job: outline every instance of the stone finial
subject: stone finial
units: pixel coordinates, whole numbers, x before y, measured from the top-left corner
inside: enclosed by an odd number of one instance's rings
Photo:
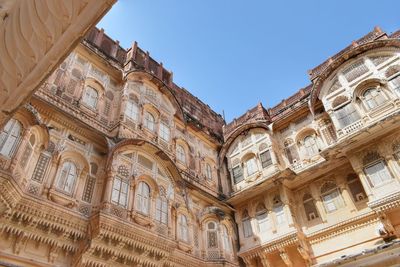
[[[382,33],[382,29],[378,26],[375,26],[374,29],[374,31],[378,33]]]

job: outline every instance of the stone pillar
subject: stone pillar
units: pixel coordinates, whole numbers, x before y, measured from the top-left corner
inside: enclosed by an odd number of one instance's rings
[[[113,177],[116,175],[114,171],[110,170],[108,172],[107,170],[105,185],[104,183],[104,188],[102,200],[103,203],[110,203],[111,201],[111,197],[113,181]]]
[[[346,178],[342,176],[338,178],[338,187],[342,195],[344,201],[344,205],[348,207],[350,210],[351,211],[355,211],[356,207],[355,207],[353,199],[351,195],[347,186],[346,187],[347,183]]]
[[[310,192],[313,198],[314,200],[315,198],[315,204],[320,215],[322,220],[325,222],[327,221],[325,209],[324,205],[322,202],[320,195],[320,193],[318,189],[314,183],[310,184]]]
[[[19,162],[21,157],[25,150],[25,148],[28,142],[31,133],[30,129],[25,129],[16,147],[15,148],[14,155],[11,160],[10,169],[11,171],[15,170],[16,167]]]

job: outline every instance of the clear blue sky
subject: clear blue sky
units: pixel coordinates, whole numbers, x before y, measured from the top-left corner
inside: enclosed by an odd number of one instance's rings
[[[333,0],[329,1],[317,0],[312,1],[220,0],[119,0],[97,26],[104,28],[109,36],[120,41],[124,48],[129,48],[134,40],[155,59],[162,62],[167,69],[174,71],[174,80],[179,86],[184,87],[221,115],[224,109],[227,122],[239,116],[260,102],[266,107],[271,107],[310,83],[306,70],[311,69],[355,40],[371,31],[375,25],[379,25],[383,30],[389,33],[400,28],[400,1],[343,1]]]

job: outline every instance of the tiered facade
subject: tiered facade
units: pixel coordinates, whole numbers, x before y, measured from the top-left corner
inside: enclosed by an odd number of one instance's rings
[[[390,266],[400,263],[400,162],[400,32],[388,35],[377,28],[309,72],[311,84],[275,107],[267,109],[260,104],[228,124],[206,105],[173,82],[173,75],[134,43],[130,49],[125,50],[101,31],[94,28],[33,96],[28,104],[18,110],[1,131],[0,144],[0,266],[163,266],[348,266]]]

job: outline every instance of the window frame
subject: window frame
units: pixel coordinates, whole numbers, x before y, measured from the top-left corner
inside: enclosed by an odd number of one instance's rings
[[[219,246],[218,241],[218,225],[217,223],[213,221],[209,221],[208,223],[207,221],[206,234],[207,239],[206,241],[207,245],[207,249],[218,249]],[[209,226],[212,224],[214,228],[212,230]],[[213,237],[214,239],[214,244],[211,243],[212,239]]]
[[[363,171],[367,178],[372,188],[373,187],[374,188],[382,186],[393,181],[393,177],[387,165],[385,160],[381,158],[375,161],[371,162],[367,164],[363,167]],[[378,184],[376,184],[372,181],[374,181],[371,176],[372,175],[367,172],[367,169],[369,169],[373,167],[379,165],[377,164],[382,164],[383,168],[384,167],[381,171],[386,172],[387,175],[388,173],[388,179],[382,179],[382,177],[378,177],[381,178],[381,182]]]
[[[115,176],[113,180],[113,183],[111,193],[111,203],[115,204],[122,207],[126,208],[128,203],[129,189],[129,184],[128,180],[124,178],[119,176]],[[117,194],[118,201],[114,201],[114,192],[117,192],[118,196]],[[123,192],[123,187],[124,183],[126,186],[126,192]],[[120,181],[118,182],[120,183],[118,188],[116,188],[116,181]],[[120,200],[123,199],[124,199],[124,203]],[[123,198],[121,197],[122,195],[123,197]]]
[[[205,172],[207,180],[212,181],[213,178],[212,169],[211,165],[208,163],[206,163],[206,168],[205,166],[206,174]]]
[[[126,103],[125,111],[125,115],[130,119],[136,122],[138,122],[139,118],[139,107],[137,103],[131,100],[128,100]],[[135,111],[136,108],[136,113]],[[135,116],[132,116],[133,115]]]
[[[178,224],[179,232],[178,230],[179,236],[179,240],[183,241],[184,242],[189,243],[189,231],[188,220],[185,214],[179,214],[178,217]]]
[[[155,132],[156,124],[156,119],[154,115],[147,111],[145,111],[145,113],[143,123],[144,127],[151,132]]]
[[[325,210],[327,214],[333,213],[337,211],[344,206],[344,202],[341,195],[341,192],[336,183],[328,182],[333,184],[335,188],[330,188],[326,191],[324,192],[323,193],[321,188],[321,198],[324,205]],[[333,204],[335,209],[331,209],[330,210],[329,205]],[[327,196],[328,197],[330,198],[328,200]]]
[[[232,171],[232,177],[234,184],[237,184],[244,180],[243,169],[241,165],[242,164],[239,164],[237,165],[231,169]],[[239,170],[239,172],[238,172],[234,170]],[[240,180],[236,179],[239,178]]]
[[[168,200],[163,196],[159,195],[156,200],[156,205],[155,210],[156,208],[155,215],[155,220],[159,223],[164,225],[168,225]]]
[[[319,149],[317,140],[316,136],[313,136],[316,134],[311,134],[313,135],[307,135],[307,136],[303,138],[303,145],[306,153],[308,157],[312,157],[318,154],[319,154]],[[309,143],[312,141],[314,143]]]
[[[185,148],[182,145],[178,144],[177,143],[176,150],[176,158],[180,163],[185,164],[187,163],[186,152]]]
[[[99,100],[99,94],[98,90],[93,87],[89,85],[86,85],[85,88],[82,99],[82,101],[85,105],[86,106],[94,110],[96,110]]]
[[[346,102],[334,108],[334,115],[338,124],[340,130],[341,129],[345,128],[355,123],[360,120],[361,120],[361,117],[355,106],[353,102],[349,101]],[[349,112],[351,108],[351,112],[349,114],[348,110]],[[338,115],[341,114],[341,116]]]
[[[14,156],[19,144],[21,140],[23,127],[22,126],[21,122],[13,118],[11,118],[4,126],[1,132],[0,133],[0,155],[10,159]],[[5,147],[9,149],[4,151],[3,151]]]
[[[137,188],[135,196],[135,200],[136,204],[135,207],[136,211],[146,216],[150,216],[151,202],[151,189],[149,185],[145,182],[144,181],[140,181],[137,186]]]
[[[168,142],[170,141],[170,127],[166,124],[163,122],[162,121],[159,125],[159,136],[163,141]]]
[[[364,104],[367,110],[373,110],[380,107],[380,106],[384,105],[387,100],[383,92],[380,88],[374,87],[370,87],[363,91],[362,96],[362,101]]]
[[[79,177],[78,170],[76,164],[69,160],[67,160],[63,162],[56,180],[55,188],[60,192],[67,195],[72,196],[75,190],[76,181],[77,181]],[[68,185],[71,177],[72,183],[71,182],[69,186]],[[67,190],[66,187],[69,187],[70,190]]]
[[[246,171],[247,177],[249,177],[255,174],[259,171],[257,161],[255,156],[253,156],[249,158],[245,161]],[[251,168],[248,167],[251,166]],[[250,165],[248,164],[251,163]],[[248,171],[250,170],[251,172]]]
[[[273,165],[272,156],[272,151],[269,149],[267,149],[259,154],[260,158],[261,166],[263,169],[267,168]],[[268,155],[268,157],[265,156]]]

